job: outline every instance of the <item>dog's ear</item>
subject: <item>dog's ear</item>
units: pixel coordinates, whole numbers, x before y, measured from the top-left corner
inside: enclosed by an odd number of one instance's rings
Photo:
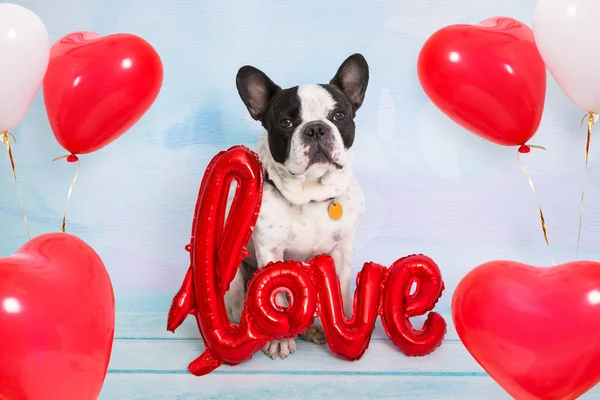
[[[281,88],[274,83],[266,74],[254,67],[250,66],[243,66],[238,72],[236,79],[236,85],[239,94],[251,115],[256,120],[262,120],[266,111],[267,111],[272,98]]]
[[[366,59],[360,54],[354,54],[345,60],[338,70],[337,73],[330,83],[343,91],[350,100],[355,111],[359,109],[363,102],[368,84],[369,78],[369,68]]]

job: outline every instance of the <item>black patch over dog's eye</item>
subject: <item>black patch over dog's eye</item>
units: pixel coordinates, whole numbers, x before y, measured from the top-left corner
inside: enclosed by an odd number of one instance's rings
[[[289,119],[282,119],[279,123],[279,125],[283,128],[287,129],[292,127],[293,124],[291,120]]]
[[[345,115],[346,114],[342,111],[339,111],[334,114],[333,119],[337,121],[344,119]]]

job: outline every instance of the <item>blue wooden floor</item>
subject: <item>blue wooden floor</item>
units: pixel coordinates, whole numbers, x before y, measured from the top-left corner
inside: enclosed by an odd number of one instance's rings
[[[174,335],[165,330],[166,313],[134,313],[122,312],[117,314],[116,338],[108,376],[100,400],[138,400],[257,399],[414,399],[426,400],[447,399],[510,399],[470,356],[458,339],[449,315],[444,315],[450,326],[444,344],[430,356],[419,358],[406,358],[392,345],[380,326],[375,331],[369,348],[361,360],[350,363],[329,353],[328,347],[299,341],[297,353],[284,360],[273,360],[258,352],[251,360],[235,367],[223,366],[206,377],[194,377],[187,370],[187,364],[202,352],[203,346],[193,318],[189,317]],[[600,399],[600,387],[597,387],[581,399]]]

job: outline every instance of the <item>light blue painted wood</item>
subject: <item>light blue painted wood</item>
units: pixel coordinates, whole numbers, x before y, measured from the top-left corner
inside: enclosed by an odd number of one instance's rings
[[[337,400],[359,399],[363,400],[378,399],[409,400],[511,400],[510,396],[502,392],[491,378],[484,376],[475,376],[437,375],[427,374],[407,376],[339,375],[270,375],[262,374],[252,375],[216,374],[206,377],[199,378],[183,374],[131,374],[109,374],[108,382],[100,400],[202,400],[207,399],[230,400],[314,400],[318,399]],[[580,400],[593,400],[600,398],[600,392],[597,388],[580,398]]]
[[[510,399],[472,358],[457,338],[451,325],[447,337],[442,346],[429,356],[417,358],[404,356],[391,344],[380,327],[376,330],[366,354],[359,361],[351,362],[335,357],[327,347],[299,341],[297,352],[285,360],[272,360],[259,352],[250,360],[234,367],[223,366],[205,377],[194,377],[187,370],[187,365],[205,349],[193,320],[190,316],[177,333],[165,335],[164,321],[167,313],[117,313],[117,336],[106,382],[100,400],[125,399],[138,400],[171,399],[183,400],[190,399],[345,399],[386,399],[462,400],[467,398],[493,400]],[[600,387],[596,387],[581,399],[589,400],[600,397]]]
[[[419,373],[483,374],[484,372],[459,342],[445,342],[443,346],[427,357],[406,357],[386,341],[374,339],[363,357],[355,362],[351,362],[332,355],[327,346],[321,346],[301,341],[297,341],[298,351],[286,360],[277,359],[273,360],[261,353],[257,353],[252,359],[234,367],[224,366],[218,370],[229,373],[247,373],[255,371],[266,373],[278,373],[293,374],[299,371],[310,372],[315,375],[328,373],[337,374],[367,373],[374,374]],[[115,353],[109,368],[114,371],[134,370],[155,371],[172,371],[185,372],[188,364],[201,354],[203,347],[201,340],[131,340],[127,341],[115,341]],[[138,357],[143,354],[143,368]]]
[[[116,374],[110,376],[101,400],[165,400],[202,400],[207,399],[230,400],[274,400],[291,399],[313,400],[317,399],[340,400],[356,399],[433,400],[462,400],[466,399],[507,400],[511,398],[499,391],[491,379],[486,377],[428,376],[369,376],[353,375],[349,376],[329,375],[217,375],[201,378],[185,375]]]
[[[164,87],[154,106],[129,132],[102,150],[82,158],[82,171],[69,206],[69,231],[82,237],[101,255],[112,277],[119,311],[164,311],[168,304],[151,300],[158,295],[176,293],[190,258],[183,248],[189,240],[193,209],[204,169],[213,155],[233,144],[255,146],[262,128],[250,118],[235,89],[235,73],[241,65],[252,64],[262,68],[282,86],[329,80],[347,54],[363,52],[371,67],[371,80],[364,105],[358,113],[354,171],[366,195],[366,213],[357,235],[355,272],[368,260],[386,265],[410,253],[426,253],[440,265],[448,289],[438,306],[448,308],[453,288],[470,269],[492,259],[508,259],[541,265],[549,263],[539,223],[536,200],[517,166],[514,150],[486,142],[458,127],[431,104],[418,83],[415,65],[420,48],[429,35],[442,26],[455,23],[474,23],[495,15],[508,15],[530,24],[535,0],[373,0],[237,1],[175,0],[167,1],[123,0],[20,0],[45,20],[52,41],[73,30],[92,30],[102,34],[127,31],[144,37],[159,51],[165,67]],[[574,108],[550,78],[544,119],[534,142],[547,147],[547,152],[533,152],[523,159],[542,200],[550,239],[558,262],[572,260],[576,243],[585,133],[580,126],[581,112]],[[64,152],[53,138],[40,95],[25,119],[14,133],[19,138],[14,150],[32,234],[59,230],[65,198],[74,171],[72,165],[50,161]],[[4,156],[0,158],[0,236],[0,255],[9,255],[25,242],[24,231],[12,175]],[[597,238],[600,233],[600,208],[592,206],[600,199],[600,183],[596,169],[600,145],[591,147],[586,211],[580,258],[599,259]]]

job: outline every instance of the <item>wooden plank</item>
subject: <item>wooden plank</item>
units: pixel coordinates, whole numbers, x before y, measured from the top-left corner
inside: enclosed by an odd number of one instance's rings
[[[214,372],[209,376],[197,377],[187,374],[153,374],[132,372],[128,373],[109,374],[99,400],[166,400],[197,400],[201,399],[236,400],[250,400],[254,399],[267,400],[325,399],[330,400],[366,399],[423,400],[462,400],[466,399],[491,400],[510,400],[509,396],[488,376],[443,375],[435,374],[400,375],[343,375],[339,374],[321,375],[291,374],[287,375],[257,374],[219,374]],[[592,400],[600,397],[600,391],[598,386],[579,399],[583,400]]]
[[[389,341],[373,340],[364,356],[359,360],[352,362],[340,358],[331,353],[328,347],[298,340],[296,353],[284,360],[280,359],[272,360],[261,352],[256,353],[252,359],[234,367],[223,366],[218,369],[229,373],[281,373],[281,371],[302,371],[317,374],[329,371],[360,373],[391,372],[408,372],[471,373],[484,374],[483,370],[469,354],[460,342],[446,342],[432,354],[424,357],[408,357],[399,352]],[[186,373],[188,364],[201,354],[204,348],[202,340],[159,340],[135,340],[127,341],[119,340],[115,342],[113,356],[109,367],[111,371],[132,371],[141,370],[152,372],[174,371],[176,373]]]
[[[316,398],[339,399],[357,398],[364,399],[408,399],[417,398],[439,400],[473,398],[491,400],[510,399],[489,377],[467,352],[460,342],[446,342],[433,354],[421,358],[405,357],[387,340],[374,340],[361,360],[350,362],[339,358],[330,353],[327,347],[299,341],[297,353],[284,360],[272,360],[259,352],[250,360],[234,367],[224,365],[206,377],[194,377],[187,370],[187,365],[203,351],[203,345],[200,339],[156,339],[116,340],[106,383],[100,399],[138,399],[142,400],[165,399],[312,399]],[[581,398],[590,399],[600,397],[600,386]]]
[[[116,316],[116,330],[115,334],[117,339],[144,339],[148,338],[181,339],[196,339],[200,337],[194,316],[189,316],[180,328],[173,334],[166,330],[167,312],[162,313],[158,312],[118,312]],[[458,337],[454,328],[449,310],[442,309],[441,313],[445,319],[448,325],[448,331],[445,337],[446,340],[457,341]],[[375,339],[388,339],[381,325],[380,319],[378,319],[372,338]],[[414,318],[414,323],[417,328],[422,325],[423,317]]]
[[[272,360],[259,352],[250,360],[234,367],[223,366],[206,377],[195,377],[187,371],[187,365],[204,350],[193,318],[189,317],[175,335],[165,331],[166,312],[118,312],[117,317],[117,335],[106,383],[99,400],[126,399],[139,400],[178,399],[306,399],[325,398],[329,400],[354,398],[367,399],[413,399],[442,400],[470,398],[492,400],[506,400],[511,399],[485,372],[469,354],[457,338],[449,313],[442,313],[449,324],[448,335],[442,346],[429,356],[416,358],[404,356],[392,345],[379,323],[367,351],[361,360],[350,362],[333,355],[328,348],[299,340],[297,352],[285,360]],[[581,398],[587,400],[600,398],[600,385]]]

